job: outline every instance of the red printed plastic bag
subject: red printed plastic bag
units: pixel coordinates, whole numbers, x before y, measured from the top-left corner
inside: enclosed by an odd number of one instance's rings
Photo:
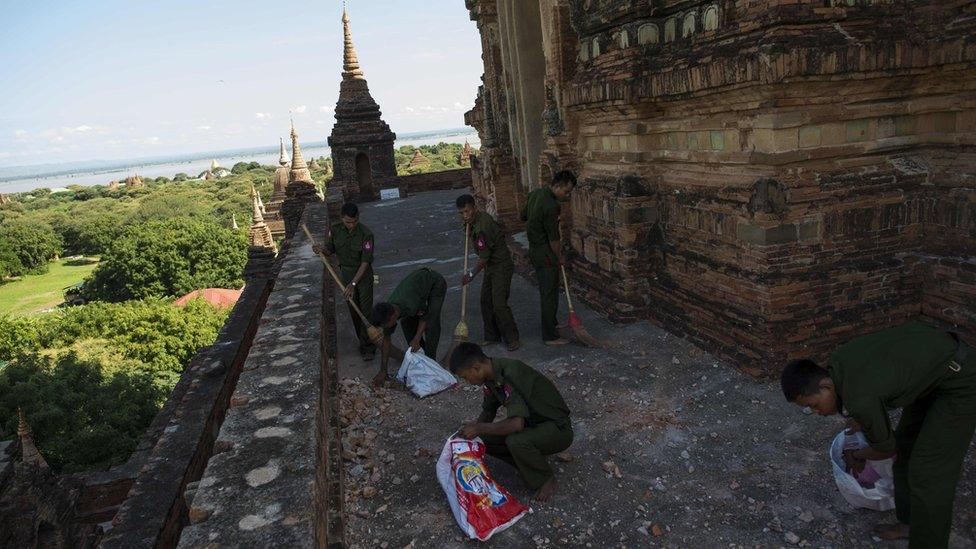
[[[531,513],[531,509],[517,501],[508,491],[494,481],[484,463],[485,445],[479,437],[471,440],[451,437],[447,440],[436,465],[437,477],[446,495],[454,516],[460,527],[471,539],[487,540],[493,535],[513,525],[527,513]]]

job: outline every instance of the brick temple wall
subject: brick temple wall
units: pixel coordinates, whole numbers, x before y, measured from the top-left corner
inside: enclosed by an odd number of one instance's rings
[[[581,182],[564,214],[577,289],[592,304],[619,320],[649,319],[698,342],[743,366],[774,372],[789,357],[822,356],[844,339],[922,315],[972,337],[976,332],[973,267],[976,208],[976,17],[976,2],[873,2],[787,1],[661,2],[532,0],[543,10],[542,47],[547,57],[546,145],[539,180],[558,169],[576,169]],[[483,98],[512,95],[514,85],[498,75],[518,76],[518,70],[485,54],[485,87],[468,119],[484,134],[492,127],[519,125],[511,115],[500,120]],[[505,25],[505,0],[471,0],[467,2],[489,48]],[[480,169],[476,192],[493,193],[490,169]],[[482,151],[505,157],[505,147],[487,145]]]
[[[471,168],[462,168],[451,170],[403,176],[399,176],[399,187],[407,193],[412,194],[423,192],[465,188],[471,186],[472,182]]]

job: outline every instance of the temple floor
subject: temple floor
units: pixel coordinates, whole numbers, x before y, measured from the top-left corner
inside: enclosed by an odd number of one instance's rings
[[[689,343],[645,322],[626,325],[611,324],[580,305],[577,309],[590,333],[611,343],[609,349],[590,349],[575,345],[552,348],[541,344],[536,287],[516,274],[510,301],[522,335],[523,348],[508,354],[501,345],[486,348],[488,355],[515,356],[552,378],[572,410],[576,438],[564,461],[553,460],[560,488],[552,502],[532,505],[534,512],[488,542],[495,547],[571,546],[576,547],[630,547],[648,545],[675,547],[834,546],[881,545],[869,532],[874,523],[894,521],[894,513],[853,509],[836,490],[827,453],[832,438],[844,425],[840,417],[826,419],[806,414],[784,400],[777,380],[756,380]],[[464,419],[474,419],[480,411],[482,389],[460,386],[420,401],[400,386],[374,392],[366,387],[378,364],[361,361],[345,305],[339,307],[340,375],[343,384],[344,442],[346,473],[346,537],[351,547],[469,547],[455,521],[433,470],[445,440]],[[447,353],[460,308],[460,279],[463,238],[453,199],[464,191],[444,191],[364,205],[360,218],[376,236],[376,301],[384,300],[400,278],[421,265],[432,266],[447,278],[449,289],[443,312],[440,354]],[[970,450],[957,491],[951,547],[976,547],[976,451]],[[522,484],[514,468],[490,457],[486,462],[496,480],[524,502],[530,503],[532,492]],[[469,293],[467,320],[473,342],[481,339],[478,278]],[[558,318],[565,320],[566,308],[562,301]],[[405,344],[399,330],[394,341]]]

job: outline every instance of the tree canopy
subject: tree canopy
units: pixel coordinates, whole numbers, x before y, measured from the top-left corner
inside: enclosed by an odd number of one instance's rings
[[[242,272],[247,256],[247,243],[243,234],[215,224],[192,219],[172,219],[164,221],[152,221],[127,227],[102,258],[101,262],[85,285],[86,298],[110,301],[181,295],[196,289],[209,287],[234,288],[243,285]]]

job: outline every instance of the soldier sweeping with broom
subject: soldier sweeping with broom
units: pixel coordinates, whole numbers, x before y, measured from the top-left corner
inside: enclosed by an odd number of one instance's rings
[[[514,265],[507,243],[504,229],[490,214],[478,210],[473,195],[466,194],[456,198],[456,206],[461,217],[468,229],[468,233],[479,259],[474,268],[464,274],[461,284],[468,285],[480,272],[485,271],[480,297],[485,341],[480,346],[490,345],[504,341],[507,345],[507,350],[511,352],[517,350],[521,345],[517,326],[508,302],[514,270]]]
[[[559,268],[565,264],[558,225],[560,209],[559,201],[567,198],[577,183],[575,175],[568,171],[560,171],[555,174],[550,185],[533,191],[528,196],[522,218],[526,223],[526,232],[529,244],[529,259],[536,272],[540,296],[540,309],[542,336],[543,342],[547,345],[557,346],[569,343],[567,339],[561,337],[557,329],[557,315],[559,296]]]
[[[354,301],[360,310],[371,311],[373,304],[373,273],[372,266],[374,255],[374,242],[373,233],[360,221],[358,206],[353,203],[345,203],[341,210],[341,222],[332,226],[323,247],[313,244],[313,251],[318,254],[336,255],[339,261],[340,278],[345,287],[342,293],[349,303],[350,314],[359,342],[359,351],[364,361],[372,361],[375,355],[376,346],[370,339],[366,329],[366,324],[354,313],[352,305]]]

